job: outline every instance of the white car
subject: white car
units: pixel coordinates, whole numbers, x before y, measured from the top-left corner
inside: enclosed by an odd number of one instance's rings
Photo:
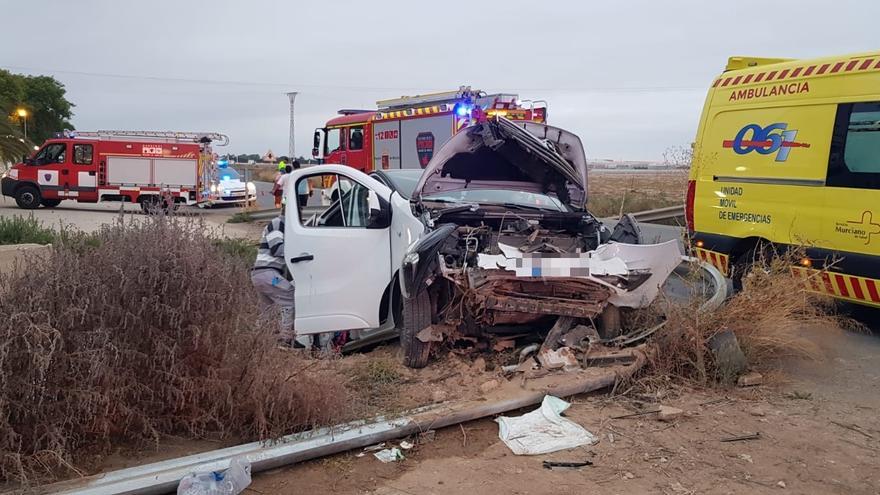
[[[257,194],[256,185],[252,182],[246,182],[242,181],[241,176],[237,170],[227,167],[218,169],[217,180],[210,186],[211,198],[207,203],[209,206],[225,204],[243,204],[250,205],[255,203]]]
[[[498,116],[455,135],[434,156],[423,172],[383,171],[368,175],[344,165],[321,165],[293,172],[285,193],[291,199],[298,181],[319,175],[341,192],[329,205],[300,216],[300,208],[286,208],[285,258],[296,285],[296,329],[305,334],[349,330],[352,337],[368,342],[399,333],[407,366],[426,366],[432,347],[443,341],[464,341],[489,346],[500,335],[545,335],[552,327],[554,338],[564,338],[569,330],[597,321],[603,338],[613,338],[620,327],[619,307],[640,308],[649,305],[681,258],[676,241],[643,246],[634,219],[620,221],[612,233],[587,211],[587,172],[584,151],[578,136],[554,127],[528,122],[514,123]]]

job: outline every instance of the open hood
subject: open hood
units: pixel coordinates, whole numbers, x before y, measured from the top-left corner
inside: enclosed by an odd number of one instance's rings
[[[531,122],[513,122],[502,117],[494,117],[455,135],[433,156],[419,182],[411,199],[414,205],[427,200],[433,195],[452,192],[479,189],[498,189],[546,194],[557,197],[560,201],[576,210],[585,210],[587,198],[587,171],[585,155],[580,139],[570,132],[548,125]]]

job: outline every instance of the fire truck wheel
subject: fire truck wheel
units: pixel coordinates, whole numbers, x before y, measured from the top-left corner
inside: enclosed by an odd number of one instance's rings
[[[43,206],[47,208],[53,208],[57,206],[61,203],[61,199],[48,199],[44,198],[40,200],[42,205]]]
[[[26,209],[35,209],[39,207],[41,202],[40,192],[35,186],[26,185],[19,188],[15,193],[15,201],[19,208]]]
[[[411,368],[422,368],[427,365],[431,346],[431,342],[424,342],[418,339],[417,334],[422,330],[432,324],[432,317],[431,298],[427,290],[423,291],[413,299],[403,301],[403,326],[400,336],[404,365]]]
[[[139,197],[138,202],[143,212],[148,214],[155,213],[159,207],[160,203],[159,198],[155,196],[145,195]]]

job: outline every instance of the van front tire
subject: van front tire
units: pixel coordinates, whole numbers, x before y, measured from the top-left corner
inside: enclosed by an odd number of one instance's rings
[[[15,200],[18,207],[24,209],[35,209],[39,207],[41,203],[41,198],[39,190],[35,186],[25,185],[17,189],[15,193]]]
[[[431,347],[431,342],[423,342],[416,337],[420,331],[432,324],[432,311],[431,298],[427,290],[423,289],[418,295],[411,299],[405,299],[402,304],[403,322],[400,338],[403,355],[403,362],[405,366],[412,368],[424,368],[428,363]]]

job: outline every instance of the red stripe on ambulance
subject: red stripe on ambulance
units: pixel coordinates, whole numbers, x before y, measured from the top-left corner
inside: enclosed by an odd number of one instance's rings
[[[878,294],[878,290],[875,284],[875,281],[871,279],[866,279],[865,282],[872,302],[880,303],[880,294]]]
[[[855,277],[850,276],[849,279],[854,293],[856,298],[860,300],[865,300],[864,296],[859,279]]]
[[[847,289],[846,282],[845,278],[839,274],[835,274],[834,276],[836,283],[841,295],[844,297],[849,297],[849,290]]]

